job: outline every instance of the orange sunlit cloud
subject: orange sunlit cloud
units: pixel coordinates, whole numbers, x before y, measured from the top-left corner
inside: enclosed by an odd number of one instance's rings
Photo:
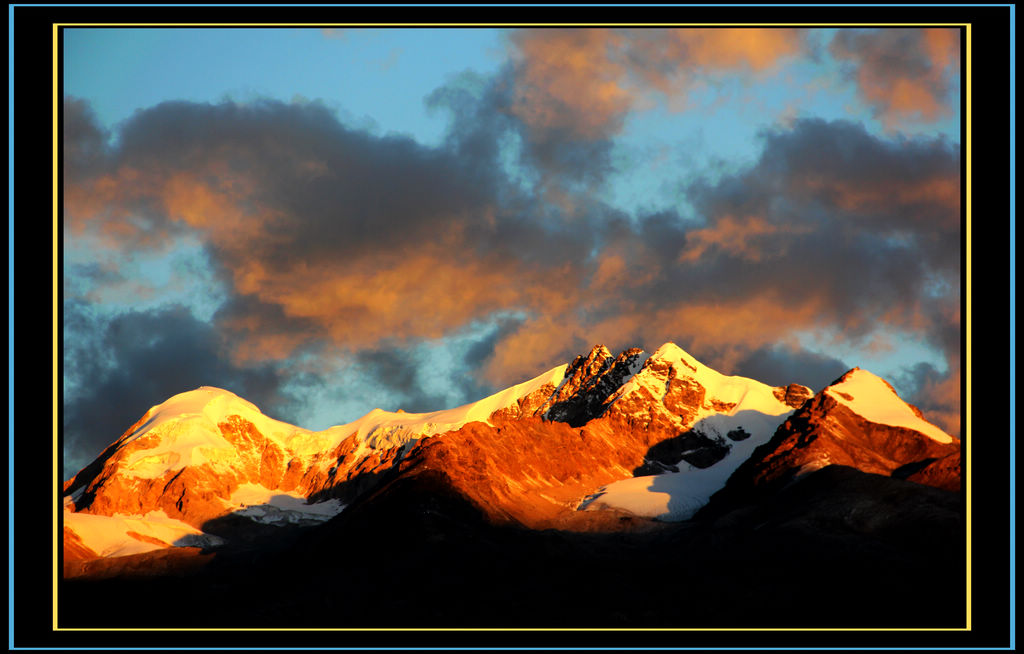
[[[280,256],[295,245],[274,227],[288,222],[277,211],[254,207],[254,185],[236,176],[216,187],[192,173],[180,172],[143,176],[133,171],[106,177],[94,190],[70,185],[64,199],[76,226],[96,222],[111,239],[136,237],[139,227],[117,229],[127,223],[110,219],[97,208],[126,206],[142,197],[159,198],[168,219],[199,231],[207,242],[219,252],[237,293],[280,308],[283,319],[299,319],[316,326],[338,346],[353,349],[371,346],[386,339],[440,338],[470,321],[502,309],[515,308],[561,313],[567,311],[578,274],[571,262],[538,267],[509,256],[494,254],[452,256],[452,252],[472,252],[457,224],[433,242],[376,245],[364,254],[344,258]],[[274,331],[273,326],[255,316],[225,318],[225,326],[246,334],[246,338],[237,342],[235,355],[238,362],[286,358],[310,335]],[[480,219],[485,224],[494,217],[485,211]]]
[[[954,109],[954,100],[948,96],[954,79],[959,73],[960,40],[959,30],[950,28],[889,29],[866,32],[840,32],[832,43],[831,51],[837,59],[851,63],[856,68],[855,79],[862,98],[877,111],[879,118],[888,130],[894,130],[908,122],[933,122],[950,115]]]
[[[800,31],[792,28],[735,28],[705,29],[683,28],[669,31],[672,38],[685,49],[689,61],[696,66],[715,69],[748,67],[756,71],[762,71],[775,66],[782,58],[798,54],[803,46]]]
[[[679,263],[692,263],[698,261],[713,249],[720,250],[740,259],[756,262],[767,256],[783,256],[784,250],[766,246],[766,237],[782,234],[792,234],[808,233],[809,227],[773,224],[759,216],[745,216],[739,219],[728,214],[718,218],[713,226],[689,232],[687,236],[688,246],[679,256]]]
[[[367,347],[386,339],[440,338],[467,323],[502,309],[517,308],[562,312],[567,308],[572,275],[570,270],[533,270],[508,260],[451,256],[449,252],[440,249],[390,255],[378,252],[351,261],[336,263],[320,261],[310,265],[299,264],[269,269],[252,260],[244,261],[235,272],[238,291],[280,307],[286,316],[306,319],[322,326],[336,344],[352,348]],[[547,274],[554,274],[555,278],[548,281]]]
[[[616,60],[615,52],[621,47],[622,39],[609,29],[588,30],[538,30],[518,32],[513,37],[521,64],[520,72],[516,80],[515,95],[511,111],[531,127],[546,130],[566,130],[581,138],[592,139],[604,136],[610,125],[621,118],[632,104],[629,95],[620,85],[625,69]]]
[[[802,31],[789,28],[740,28],[706,29],[679,28],[642,30],[610,29],[569,30],[542,29],[517,31],[512,38],[518,65],[511,111],[534,130],[565,130],[578,138],[595,139],[607,137],[621,129],[624,116],[655,92],[670,96],[685,95],[694,79],[704,74],[762,72],[773,68],[783,59],[800,53],[804,47]],[[685,102],[685,98],[671,98],[674,107]]]
[[[933,208],[929,211],[906,212],[903,216],[904,221],[927,223],[942,231],[954,231],[959,229],[961,189],[959,175],[942,174],[909,183],[905,180],[879,180],[871,184],[857,183],[834,178],[809,176],[791,179],[791,185],[794,192],[803,192],[827,199],[829,203],[844,211],[866,215],[882,213],[894,206],[912,207],[917,206]]]

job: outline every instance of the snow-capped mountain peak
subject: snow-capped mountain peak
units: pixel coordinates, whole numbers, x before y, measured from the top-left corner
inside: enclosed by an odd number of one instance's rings
[[[769,415],[783,415],[795,407],[786,402],[786,388],[777,388],[746,377],[725,375],[703,364],[674,343],[669,342],[661,346],[645,361],[641,370],[629,380],[614,395],[611,401],[618,401],[636,393],[656,398],[676,417],[680,428],[687,428],[703,417],[720,414],[734,414],[741,411],[755,411]],[[812,394],[809,388],[797,386],[806,390],[806,398]]]
[[[662,360],[674,363],[678,362],[695,371],[706,367],[682,348],[673,342],[666,342],[652,353],[650,358],[658,360]]]
[[[849,371],[838,380],[824,390],[826,394],[870,422],[891,426],[908,428],[919,432],[940,443],[951,443],[954,439],[939,428],[925,420],[917,409],[902,400],[888,382],[874,374],[858,367]]]
[[[736,497],[748,496],[768,488],[781,488],[792,481],[833,465],[844,466],[873,474],[905,479],[948,490],[960,490],[960,442],[924,419],[919,410],[903,401],[885,380],[862,368],[853,368],[806,402],[779,426],[766,447],[745,463],[728,482],[726,494]]]
[[[336,444],[354,432],[361,448],[380,449],[405,445],[425,436],[440,434],[457,429],[471,422],[483,422],[489,424],[493,415],[511,413],[518,417],[523,402],[532,397],[541,396],[545,399],[563,380],[567,366],[563,364],[555,367],[532,379],[510,387],[477,401],[450,409],[424,413],[392,412],[377,408],[352,422],[332,427],[324,432],[332,444]]]
[[[122,446],[134,444],[133,453],[121,462],[121,471],[140,478],[157,478],[172,470],[203,463],[216,458],[215,452],[231,451],[234,446],[225,438],[221,425],[238,419],[251,423],[263,436],[282,447],[295,437],[310,433],[309,430],[265,416],[256,405],[227,390],[210,386],[203,386],[193,390],[178,394],[148,410],[144,422],[120,442]]]
[[[308,430],[265,416],[256,405],[228,390],[211,386],[202,386],[196,389],[175,395],[162,403],[151,407],[147,413],[147,421],[129,437],[133,440],[139,438],[173,420],[195,416],[204,418],[215,425],[223,422],[230,416],[239,416],[257,425],[265,434],[290,433],[296,431],[308,432]]]

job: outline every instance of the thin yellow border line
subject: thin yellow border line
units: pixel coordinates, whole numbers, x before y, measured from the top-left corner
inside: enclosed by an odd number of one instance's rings
[[[221,23],[187,24],[53,23],[53,480],[53,631],[767,631],[905,631],[910,634],[919,631],[972,631],[971,594],[971,289],[971,23],[841,23],[831,24],[779,23],[775,24],[717,23],[496,23],[463,24],[403,23],[290,23],[267,24]],[[809,27],[829,28],[864,27],[965,28],[967,36],[966,60],[966,179],[967,263],[966,282],[967,304],[966,336],[967,342],[967,399],[965,412],[967,422],[967,457],[966,496],[967,546],[967,626],[959,627],[630,627],[281,627],[194,627],[59,627],[57,617],[57,590],[59,577],[57,548],[59,497],[56,489],[59,484],[57,406],[57,193],[58,104],[60,93],[57,87],[59,54],[57,47],[58,31],[63,28],[119,27],[128,28],[199,28],[210,27],[255,28],[408,27],[427,28],[442,27],[447,28],[522,27]]]
[[[967,24],[966,31],[965,117],[965,205],[966,234],[965,239],[965,267],[966,316],[965,327],[966,351],[965,373],[966,397],[965,408],[966,424],[961,431],[961,436],[967,435],[966,451],[965,500],[965,517],[967,529],[966,550],[966,585],[967,591],[966,626],[969,631],[972,624],[971,582],[972,578],[972,547],[971,528],[972,524],[971,497],[971,466],[972,462],[971,449],[973,438],[971,428],[971,262],[971,135],[971,25]]]

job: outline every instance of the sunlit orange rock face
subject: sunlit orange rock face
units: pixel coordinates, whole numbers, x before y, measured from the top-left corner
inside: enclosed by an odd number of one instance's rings
[[[645,387],[616,401],[604,416],[614,429],[624,431],[641,430],[652,434],[655,441],[678,435],[679,429],[672,417],[679,416],[685,428],[690,426],[707,398],[705,389],[693,379],[681,378],[672,367],[661,361],[649,361],[644,368],[659,385],[664,384],[665,395],[660,403]],[[720,408],[727,409],[726,405],[719,403]]]
[[[933,461],[920,470],[906,477],[910,481],[952,491],[959,491],[961,487],[962,472],[961,467],[961,451],[957,450]]]
[[[65,484],[64,494],[69,495],[81,489],[85,492],[73,506],[76,510],[103,515],[143,515],[151,511],[162,510],[169,516],[200,528],[211,520],[231,512],[235,508],[226,501],[243,484],[256,484],[269,490],[298,491],[307,496],[342,484],[367,472],[391,465],[397,453],[397,448],[372,454],[357,461],[345,456],[354,446],[354,438],[348,438],[331,450],[304,457],[287,450],[265,436],[250,422],[238,416],[231,416],[217,428],[234,449],[233,455],[226,465],[203,463],[170,470],[152,479],[125,474],[121,465],[139,453],[159,448],[159,436],[147,435],[116,448],[108,448],[98,461]],[[126,433],[128,435],[145,422],[145,417]]]
[[[611,481],[632,476],[632,470],[641,464],[649,446],[642,432],[618,437],[606,422],[596,421],[582,428],[574,428],[564,423],[528,418],[494,427],[481,423],[472,423],[455,432],[422,440],[401,464],[400,470],[419,469],[436,469],[445,471],[454,487],[497,523],[512,522],[535,528],[571,528],[585,519],[584,515],[574,521],[575,510],[584,496]]]
[[[519,399],[515,405],[493,412],[489,418],[492,425],[516,420],[527,417],[543,415],[549,403],[549,399],[557,388],[552,384],[545,384],[536,390]]]
[[[606,527],[610,517],[601,513],[575,511],[583,499],[610,482],[628,478],[649,467],[652,447],[681,435],[692,426],[700,410],[730,411],[735,405],[710,396],[701,384],[662,359],[643,359],[643,351],[635,347],[615,356],[601,345],[575,359],[567,369],[561,386],[546,386],[520,401],[516,408],[491,415],[493,426],[474,422],[454,432],[421,440],[400,465],[400,471],[432,469],[445,471],[450,484],[495,522],[511,522],[534,528],[585,530]],[[793,384],[774,389],[779,401],[801,402],[812,395],[809,388]],[[663,397],[655,397],[645,384],[622,395],[622,384],[635,374],[643,374],[650,387],[665,390]]]
[[[98,554],[83,544],[80,537],[72,530],[68,527],[64,527],[63,532],[63,555],[64,561],[68,561],[83,560],[97,558]]]
[[[127,439],[141,427],[150,417],[149,411],[135,423],[130,427],[112,444],[101,453],[97,459],[88,465],[73,477],[64,483],[62,495],[69,496],[82,487],[87,487],[97,479],[101,480],[115,474],[116,466],[112,468],[109,463],[123,461],[124,455],[119,453],[124,450]],[[70,503],[72,509],[77,510],[81,508],[81,501]]]
[[[825,393],[820,393],[792,414],[777,430],[771,441],[757,450],[748,462],[739,469],[730,484],[743,482],[755,486],[768,486],[778,484],[828,465],[844,465],[866,472],[888,476],[902,476],[899,472],[907,467],[927,466],[905,479],[950,490],[959,490],[960,442],[954,439],[951,443],[941,443],[912,429],[869,422]]]

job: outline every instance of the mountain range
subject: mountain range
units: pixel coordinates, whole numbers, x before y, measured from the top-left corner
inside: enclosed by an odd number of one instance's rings
[[[62,606],[72,622],[83,626],[157,624],[165,626],[482,626],[951,626],[963,621],[965,590],[960,441],[933,425],[880,377],[856,367],[817,393],[797,383],[779,387],[715,371],[670,342],[651,353],[633,347],[616,355],[600,345],[569,362],[472,404],[429,413],[374,410],[353,422],[316,432],[276,420],[229,391],[207,386],[176,395],[146,412],[91,463],[63,484]],[[211,600],[212,612],[172,610],[199,594]],[[147,600],[137,605],[117,600],[143,591]]]

